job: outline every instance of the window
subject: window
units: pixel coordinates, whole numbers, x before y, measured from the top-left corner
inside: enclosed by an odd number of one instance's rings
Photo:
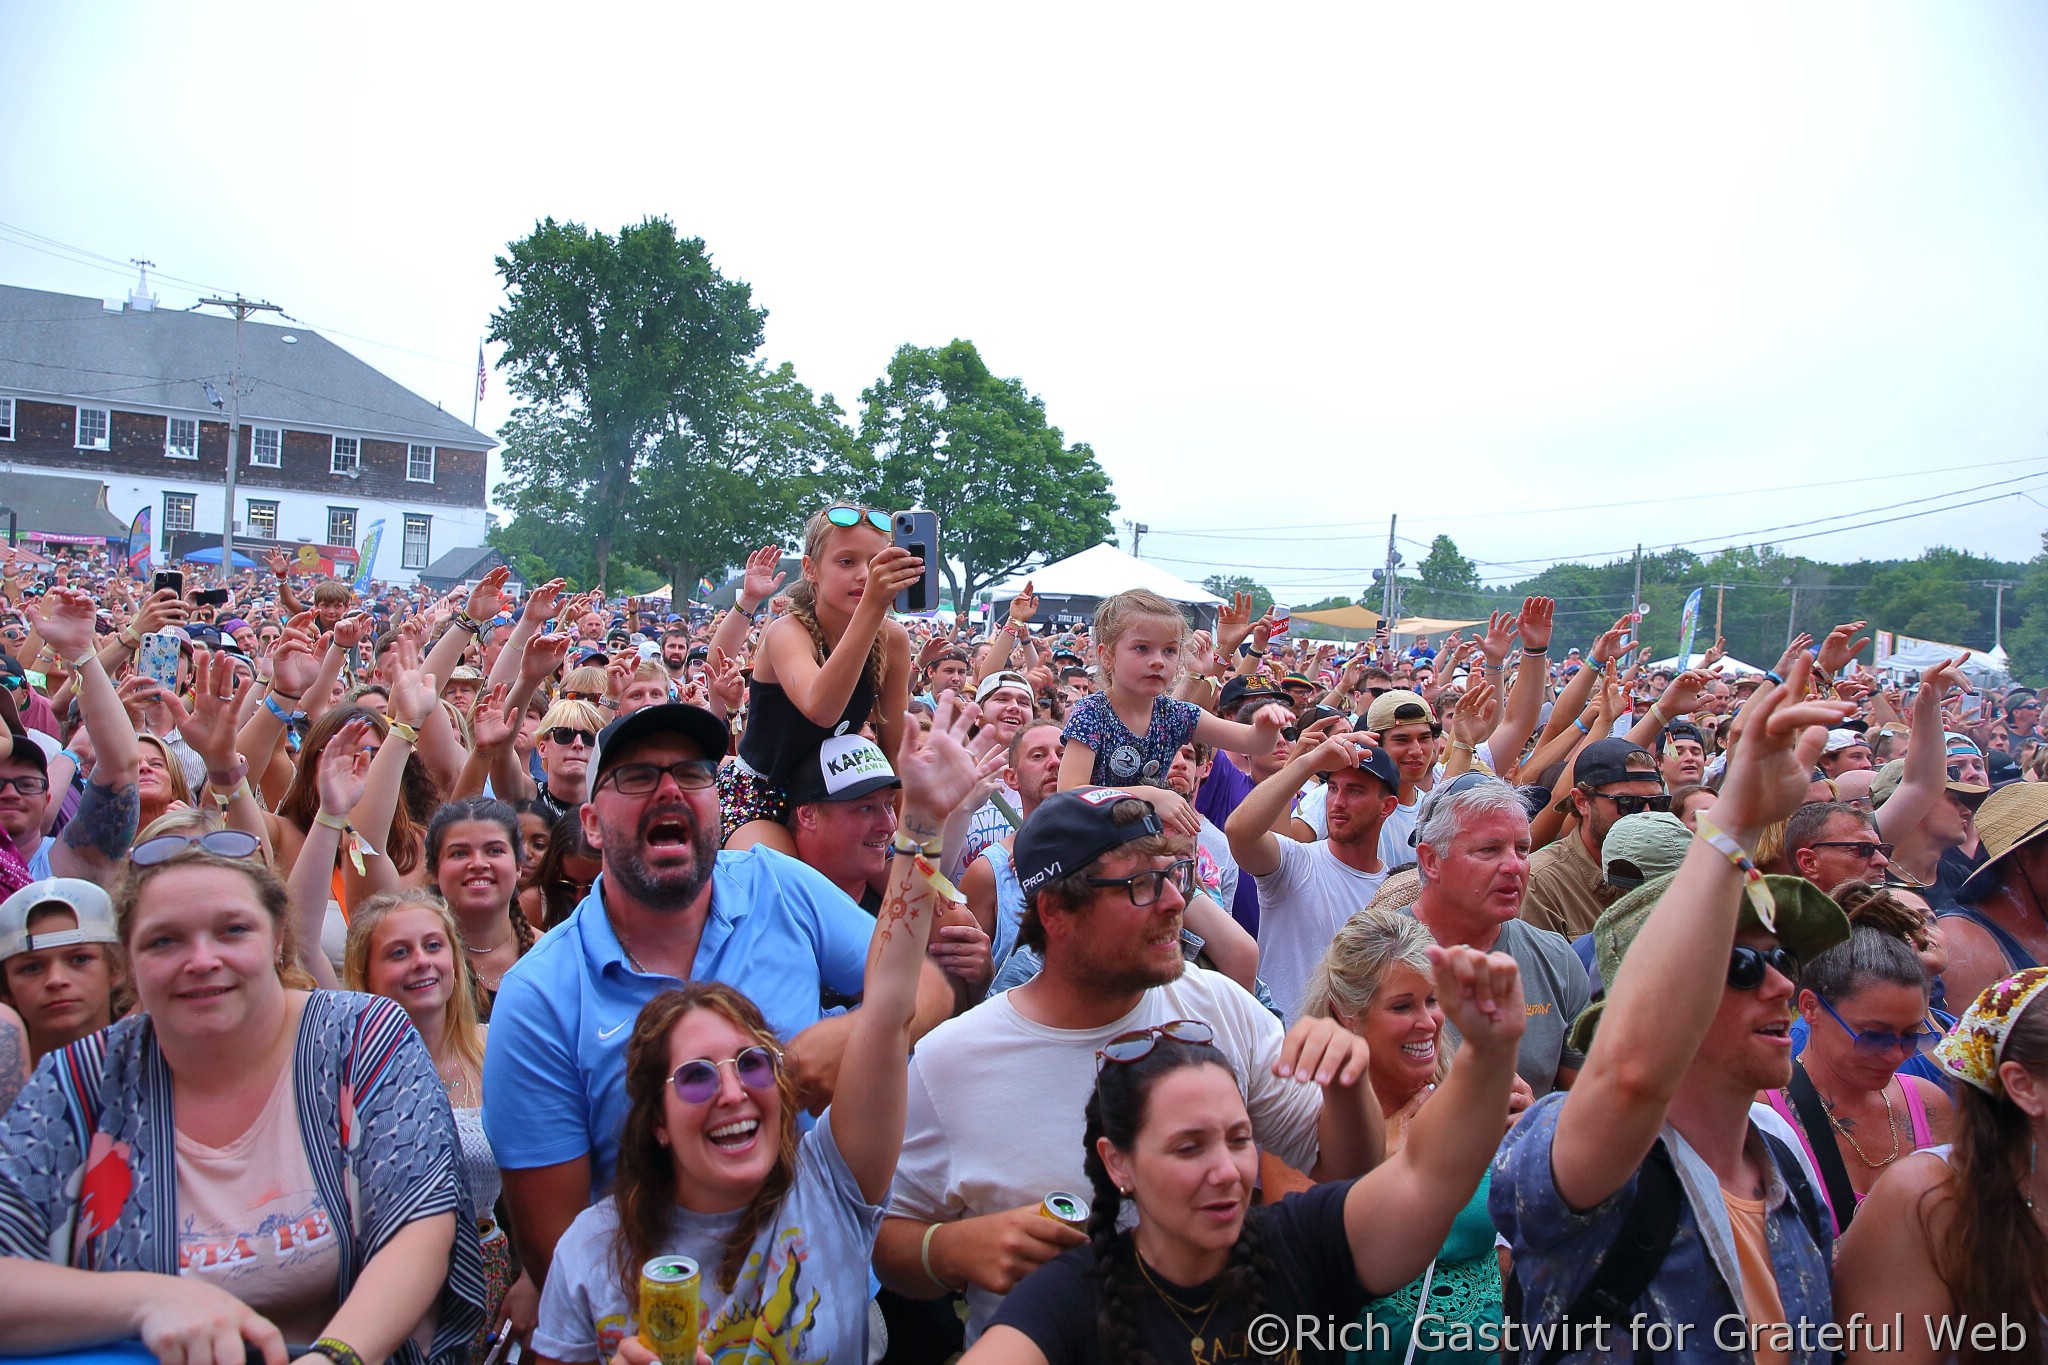
[[[435,446],[413,444],[408,447],[407,481],[433,483],[435,475]]]
[[[359,469],[360,443],[357,437],[334,436],[332,440],[332,448],[330,472],[337,475],[355,474]]]
[[[169,458],[194,460],[198,458],[199,427],[196,419],[168,417],[166,421],[165,455]]]
[[[431,517],[423,515],[406,514],[403,525],[402,568],[414,570],[427,568],[430,562],[430,539]]]
[[[81,407],[77,408],[76,437],[76,449],[109,450],[110,411],[104,408]]]
[[[0,440],[13,440],[15,436],[14,429],[15,400],[11,398],[0,398]]]
[[[356,545],[356,526],[357,508],[329,507],[326,543],[337,547],[354,549]]]
[[[273,540],[277,539],[277,527],[279,503],[275,501],[263,501],[252,499],[247,502],[247,530],[249,534]]]
[[[281,428],[252,427],[249,461],[253,467],[279,468],[281,464]]]
[[[195,494],[166,492],[164,496],[163,534],[163,548],[168,551],[173,533],[193,531],[195,524]]]

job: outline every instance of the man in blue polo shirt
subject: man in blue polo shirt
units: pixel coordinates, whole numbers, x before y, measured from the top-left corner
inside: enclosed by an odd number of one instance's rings
[[[642,1006],[690,981],[718,980],[747,994],[786,1044],[785,1060],[814,1110],[829,1097],[851,1018],[821,1019],[820,988],[858,997],[875,921],[812,868],[766,848],[720,853],[716,770],[728,742],[723,724],[699,707],[668,703],[641,709],[606,728],[591,768],[591,797],[580,810],[586,839],[602,856],[602,873],[583,902],[504,976],[494,1009],[485,1069],[485,1121],[525,1260],[539,1281],[562,1232],[609,1183],[625,1111],[625,1047]],[[913,1038],[949,1016],[955,999],[941,971],[926,962]]]

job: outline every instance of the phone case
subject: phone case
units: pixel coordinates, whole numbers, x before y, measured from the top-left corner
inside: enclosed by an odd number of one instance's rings
[[[175,637],[157,631],[142,637],[138,666],[142,673],[168,690],[175,690],[179,655],[179,643]]]

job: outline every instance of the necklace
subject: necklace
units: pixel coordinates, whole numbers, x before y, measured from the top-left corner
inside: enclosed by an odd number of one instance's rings
[[[1890,1082],[1879,1091],[1886,1110],[1888,1132],[1892,1143],[1891,1152],[1882,1160],[1874,1160],[1864,1152],[1848,1128],[1837,1116],[1833,1102],[1815,1086],[1815,1093],[1819,1098],[1830,1125],[1850,1146],[1861,1162],[1869,1169],[1881,1169],[1892,1163],[1902,1154],[1899,1133],[1889,1093]],[[1800,1066],[1805,1069],[1803,1059]]]
[[[452,1107],[466,1107],[460,1101],[469,1097],[470,1085],[467,1071],[457,1062],[452,1076],[445,1073],[439,1073],[441,1082]]]
[[[509,933],[505,938],[501,938],[498,943],[481,948],[472,946],[468,944],[464,944],[465,951],[471,954],[481,956],[496,952],[505,945],[509,938]]]
[[[1190,1353],[1199,1359],[1204,1349],[1204,1333],[1218,1305],[1218,1296],[1213,1292],[1205,1305],[1182,1305],[1153,1277],[1142,1256],[1133,1247],[1133,1252],[1142,1276],[1179,1324],[1190,1333]],[[1198,1312],[1203,1313],[1199,1323],[1192,1322],[1182,1312],[1183,1307],[1188,1315]]]
[[[616,923],[610,916],[607,909],[606,915],[608,923],[613,930],[615,937],[618,941],[628,963],[637,974],[650,975],[640,963],[625,940]]]

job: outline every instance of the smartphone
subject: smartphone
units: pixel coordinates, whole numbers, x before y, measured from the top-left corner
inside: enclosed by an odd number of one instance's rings
[[[182,597],[184,586],[184,573],[179,570],[158,570],[154,575],[153,590],[171,589]]]
[[[923,578],[897,594],[895,610],[901,613],[920,613],[936,610],[939,600],[939,525],[936,513],[925,509],[910,509],[894,514],[892,542],[921,559],[924,567]]]
[[[229,590],[225,588],[216,588],[194,592],[191,600],[196,605],[219,607],[225,606],[230,598]]]
[[[176,692],[180,645],[177,637],[161,632],[153,632],[143,636],[137,665],[140,671],[168,691]]]

